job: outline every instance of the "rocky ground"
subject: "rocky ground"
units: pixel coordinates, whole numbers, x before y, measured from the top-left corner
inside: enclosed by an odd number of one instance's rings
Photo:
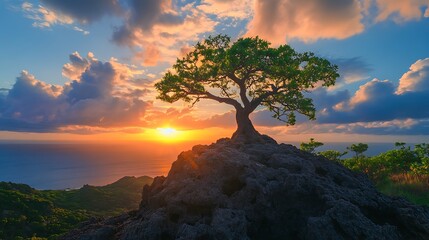
[[[245,144],[223,139],[209,146],[195,145],[192,150],[181,153],[173,164],[167,177],[157,177],[151,186],[144,186],[142,197],[142,201],[138,210],[107,220],[94,220],[71,232],[62,239],[76,239],[202,239],[390,239],[429,239],[429,209],[420,206],[416,206],[401,198],[393,198],[380,194],[364,175],[352,172],[340,165],[324,158],[300,151],[292,145],[278,144],[267,138],[266,142]]]

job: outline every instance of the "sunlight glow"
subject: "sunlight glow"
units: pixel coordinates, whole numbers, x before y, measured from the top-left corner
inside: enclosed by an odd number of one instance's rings
[[[176,134],[177,136],[178,131],[172,128],[159,128],[156,130],[158,130],[160,134],[166,137],[175,137]]]

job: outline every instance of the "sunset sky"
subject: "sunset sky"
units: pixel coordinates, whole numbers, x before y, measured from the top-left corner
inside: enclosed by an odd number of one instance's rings
[[[231,107],[211,101],[202,101],[192,108],[186,103],[167,104],[155,99],[157,93],[152,86],[177,59],[193,48],[194,44],[210,35],[226,34],[235,39],[245,36],[259,36],[275,45],[288,44],[298,51],[311,51],[337,65],[341,76],[334,87],[315,89],[311,94],[317,110],[316,121],[309,121],[299,117],[296,126],[287,126],[271,117],[271,113],[260,107],[251,117],[258,130],[280,141],[302,141],[312,137],[322,141],[386,141],[427,142],[429,136],[429,0],[219,0],[46,0],[34,1],[0,0],[0,140],[112,140],[173,141],[213,141],[221,137],[229,137],[235,129],[234,114]]]

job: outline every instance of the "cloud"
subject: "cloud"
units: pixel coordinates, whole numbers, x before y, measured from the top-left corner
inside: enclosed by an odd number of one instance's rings
[[[300,1],[286,0],[254,0],[254,5],[251,19],[247,27],[248,29],[246,35],[251,36],[257,35],[276,44],[281,44],[292,39],[298,39],[306,42],[310,42],[322,39],[344,39],[360,33],[364,31],[367,24],[371,22],[377,23],[391,19],[398,23],[413,20],[418,20],[429,15],[429,0],[317,0]],[[222,0],[218,2],[226,2]],[[222,14],[221,10],[218,14]]]
[[[151,44],[147,44],[144,50],[136,53],[134,57],[136,61],[141,61],[143,66],[155,66],[158,62],[160,58],[160,51],[155,45]]]
[[[66,15],[61,14],[44,7],[45,6],[39,5],[36,7],[32,4],[28,2],[24,2],[21,6],[21,7],[24,12],[26,17],[35,21],[31,24],[35,27],[40,28],[49,28],[56,24],[65,25],[69,24],[73,24],[73,18]]]
[[[74,17],[44,6],[42,5],[35,6],[31,3],[27,2],[21,3],[21,9],[24,13],[25,17],[34,21],[32,25],[34,27],[44,29],[51,29],[55,25],[74,25],[75,21]],[[77,26],[73,26],[72,29],[86,35],[90,34],[90,32],[81,28]]]
[[[127,45],[132,46],[139,44],[138,34],[139,35],[151,34],[153,28],[158,25],[171,26],[176,26],[182,24],[183,20],[174,9],[171,0],[146,0],[148,1],[131,0],[127,19],[125,19],[125,24],[116,30],[113,35],[113,40],[120,45]]]
[[[395,92],[396,88],[391,81],[375,79],[361,86],[357,92],[348,100],[334,106],[330,109],[326,109],[326,114],[322,115],[318,118],[320,123],[342,123],[365,122],[382,121],[401,120],[410,118],[415,119],[429,118],[429,102],[425,100],[429,93],[429,91],[415,92],[408,92],[401,94],[396,94]]]
[[[336,88],[345,84],[348,84],[368,79],[369,78],[369,74],[372,70],[369,64],[368,64],[362,59],[358,57],[348,58],[329,59],[332,63],[338,66],[340,76],[337,80],[335,86]]]
[[[297,38],[306,41],[314,41],[319,39],[328,38],[343,39],[359,33],[364,30],[364,26],[362,22],[365,10],[362,2],[358,0],[322,0],[295,1],[289,0],[255,0],[254,15],[248,26],[248,31],[246,35],[252,36],[257,35],[274,43],[279,44],[283,43],[288,39],[292,39]]]
[[[378,14],[376,18],[376,22],[384,21],[392,17],[395,22],[401,22],[420,19],[424,16],[426,18],[428,14],[429,0],[408,0],[404,1],[384,0],[376,0],[376,5],[378,9]],[[426,8],[425,13],[421,10]]]
[[[62,89],[61,87],[47,84],[37,79],[26,71],[22,71],[20,76],[17,78],[15,83],[6,96],[3,103],[1,115],[2,119],[24,119],[31,123],[47,121],[55,117],[53,113],[62,111],[62,106],[56,104],[56,100]]]
[[[70,63],[64,65],[63,74],[74,80],[62,86],[51,85],[37,79],[26,71],[22,72],[11,89],[0,98],[0,130],[43,132],[50,132],[61,131],[70,126],[95,127],[105,128],[116,127],[130,127],[144,125],[142,119],[147,109],[152,105],[152,101],[146,101],[142,98],[147,93],[147,89],[134,87],[131,80],[144,73],[130,66],[120,63],[115,59],[105,62],[97,60],[92,54],[88,54],[88,58],[83,58],[76,52],[70,55]]]
[[[416,61],[415,63],[411,65],[409,71],[402,76],[400,80],[399,85],[397,92],[399,95],[408,91],[429,91],[429,57],[421,60]]]
[[[122,8],[118,0],[60,0],[62,1],[54,0],[41,0],[41,2],[45,4],[49,7],[62,14],[70,17],[76,20],[82,24],[92,23],[93,22],[99,20],[106,15],[117,15],[122,12]]]
[[[181,8],[174,6],[171,0],[153,0],[147,1],[131,0],[129,11],[123,25],[119,27],[114,31],[112,39],[117,44],[130,47],[134,50],[136,60],[141,60],[143,65],[151,66],[156,65],[159,61],[168,62],[174,61],[177,57],[181,47],[199,39],[200,35],[204,33],[212,32],[217,24],[217,22],[211,19],[202,11],[195,8],[193,4],[189,4]]]
[[[24,2],[21,7],[27,17],[34,20],[33,26],[41,28],[50,28],[55,25],[71,25],[71,29],[86,35],[90,33],[81,26],[99,21],[106,16],[113,16],[124,23],[113,29],[112,40],[117,44],[130,47],[135,55],[135,61],[142,61],[142,65],[153,66],[161,62],[170,62],[175,60],[179,53],[181,47],[199,40],[206,34],[213,32],[218,25],[224,25],[223,31],[241,25],[247,24],[246,36],[259,36],[276,44],[281,44],[292,39],[297,39],[307,42],[316,41],[320,39],[344,39],[363,32],[369,23],[377,23],[391,19],[398,23],[418,19],[429,16],[429,0],[308,0],[304,1],[282,0],[212,0],[190,1],[156,0],[39,0],[43,5],[34,6],[31,2]],[[239,36],[244,34],[236,32]]]
[[[379,121],[389,121],[411,119],[417,120],[429,118],[429,101],[426,100],[429,95],[429,86],[428,63],[428,59],[419,60],[412,64],[409,71],[403,75],[399,82],[399,86],[388,80],[382,80],[374,79],[364,84],[348,99],[324,109],[324,113],[318,118],[318,122],[323,123],[354,123],[363,122],[365,123]]]
[[[290,134],[304,135],[305,134],[321,134],[326,133],[331,134],[335,133],[340,134],[355,134],[378,135],[425,135],[429,134],[429,119],[413,120],[415,119],[407,119],[403,120],[382,121],[368,122],[347,123],[339,124],[332,123],[330,124],[323,124],[311,122],[306,122],[285,128],[279,126],[261,127],[262,129],[271,131],[273,135],[282,136]]]
[[[62,73],[63,76],[73,80],[79,78],[80,76],[90,64],[90,61],[84,58],[82,58],[78,52],[73,52],[69,57],[70,63],[67,63],[63,66]]]
[[[115,75],[115,71],[110,63],[105,63],[98,61],[96,61],[91,63],[88,67],[80,76],[80,80],[74,80],[69,84],[65,90],[65,94],[67,97],[68,101],[73,103],[87,99],[98,99],[111,94],[114,86]]]
[[[198,8],[206,13],[215,15],[220,18],[224,18],[245,19],[251,17],[252,13],[252,10],[254,2],[253,0],[235,0],[233,3],[229,0],[202,0],[200,5],[198,5]]]
[[[209,128],[213,127],[232,128],[236,127],[235,116],[235,111],[229,111],[225,113],[219,114],[215,114],[211,116],[204,118],[199,118],[195,117],[193,109],[187,107],[185,108],[178,108],[170,107],[172,108],[153,110],[147,113],[144,119],[147,124],[147,127],[151,127],[154,128],[162,126],[174,126],[174,128],[181,130],[187,130]]]
[[[89,35],[90,33],[90,32],[79,27],[75,26],[74,25],[73,30],[80,32],[81,32],[85,35]]]

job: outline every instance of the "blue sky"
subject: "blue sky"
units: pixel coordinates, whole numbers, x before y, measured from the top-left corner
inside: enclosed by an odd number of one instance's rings
[[[338,65],[341,76],[333,88],[316,90],[311,95],[318,110],[316,122],[300,121],[294,126],[287,127],[270,118],[270,114],[262,109],[254,114],[253,121],[262,132],[280,136],[314,135],[329,140],[331,136],[347,135],[351,140],[357,136],[384,140],[401,139],[423,141],[429,136],[429,106],[426,99],[429,94],[429,0],[310,0],[305,2],[288,0],[200,0],[196,1],[172,0],[97,0],[57,1],[53,0],[27,1],[0,0],[0,26],[2,30],[0,61],[0,130],[7,139],[11,132],[22,133],[28,132],[47,133],[95,134],[109,132],[129,134],[166,123],[181,129],[217,127],[227,129],[234,129],[234,121],[230,109],[210,102],[190,110],[186,104],[169,105],[156,100],[153,85],[172,64],[198,41],[210,35],[227,34],[234,38],[258,35],[276,45],[287,43],[299,51],[312,51]]]

